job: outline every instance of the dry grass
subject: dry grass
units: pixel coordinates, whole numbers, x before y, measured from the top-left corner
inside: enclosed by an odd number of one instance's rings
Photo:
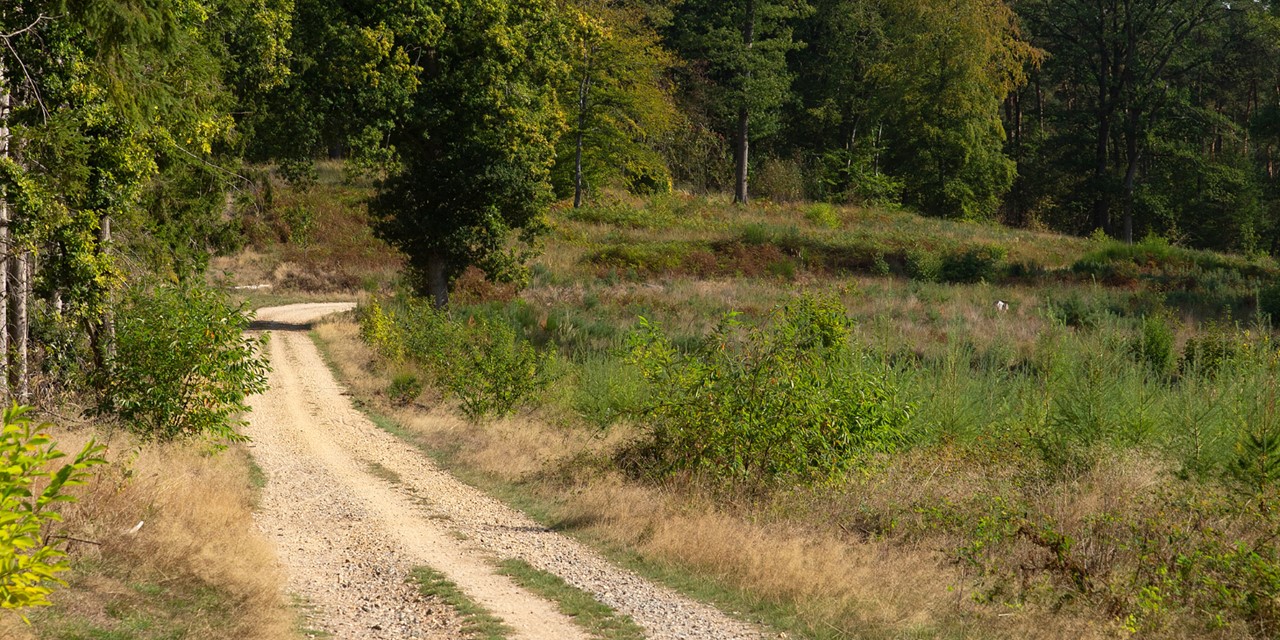
[[[54,594],[54,606],[34,613],[32,630],[42,638],[98,637],[111,631],[135,638],[184,637],[207,639],[277,639],[295,636],[295,616],[284,599],[273,553],[252,522],[252,467],[245,449],[235,448],[214,456],[197,444],[136,447],[118,436],[109,451],[110,466],[102,469],[90,484],[79,489],[80,501],[64,509],[63,535],[100,544],[69,543],[73,570],[68,574],[70,585]],[[84,433],[60,434],[62,447],[71,449],[87,437]],[[145,522],[136,534],[127,533],[139,522]]]

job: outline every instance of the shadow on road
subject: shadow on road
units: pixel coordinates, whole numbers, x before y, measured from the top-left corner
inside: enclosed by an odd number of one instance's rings
[[[314,322],[296,323],[292,323],[277,321],[255,320],[250,322],[249,330],[254,331],[309,331],[314,327]]]

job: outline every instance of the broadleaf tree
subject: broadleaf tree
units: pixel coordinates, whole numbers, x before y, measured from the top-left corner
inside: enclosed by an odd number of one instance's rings
[[[437,6],[445,28],[438,41],[417,43],[422,78],[407,111],[395,121],[389,137],[399,159],[399,167],[385,180],[371,205],[378,233],[406,255],[409,275],[415,285],[441,307],[447,305],[450,285],[468,266],[476,266],[494,280],[521,280],[525,275],[525,262],[538,235],[546,228],[546,212],[552,196],[550,177],[557,142],[564,128],[564,114],[554,90],[569,72],[565,54],[570,48],[569,28],[558,3],[548,0],[470,0]]]
[[[629,190],[670,190],[670,173],[653,143],[675,127],[677,115],[668,74],[675,62],[674,57],[663,45],[657,30],[671,20],[667,7],[642,0],[584,0],[575,8],[571,73],[560,91],[570,126],[569,134],[562,136],[553,178],[559,194],[572,190],[574,207],[581,207],[589,190],[611,181],[624,181]]]

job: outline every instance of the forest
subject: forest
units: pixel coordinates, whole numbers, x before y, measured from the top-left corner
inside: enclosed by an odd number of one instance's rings
[[[1267,638],[1280,632],[1280,414],[1275,410],[1280,294],[1280,4],[1252,0],[0,0],[0,384],[7,409],[0,448],[0,609],[19,609],[56,637],[80,637],[33,613],[55,599],[60,576],[116,570],[79,560],[51,537],[65,511],[71,535],[98,535],[103,510],[119,529],[145,518],[127,504],[146,478],[220,473],[238,522],[249,522],[254,467],[242,433],[251,396],[266,390],[270,369],[252,308],[335,297],[360,303],[355,314],[315,329],[366,410],[406,421],[417,408],[449,410],[472,431],[423,431],[415,442],[455,468],[538,506],[553,523],[625,549],[656,574],[670,569],[716,585],[714,600],[802,637],[1171,637]],[[192,590],[226,587],[250,600],[271,589],[186,568],[187,548],[167,537],[157,574],[194,575]],[[873,556],[906,568],[889,580],[867,567]],[[567,443],[557,452],[518,449],[520,438]],[[764,562],[798,546],[801,570]],[[57,450],[44,421],[71,431]],[[683,542],[660,546],[653,531],[679,532]],[[134,501],[160,511],[160,492]]]

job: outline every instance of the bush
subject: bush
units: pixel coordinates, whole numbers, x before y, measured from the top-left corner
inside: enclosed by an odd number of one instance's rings
[[[834,205],[827,203],[815,203],[806,208],[804,214],[806,219],[810,222],[818,226],[833,229],[841,227],[841,220],[839,211]]]
[[[1130,350],[1137,361],[1144,363],[1154,372],[1159,375],[1166,375],[1172,372],[1177,356],[1174,343],[1174,334],[1166,318],[1161,315],[1148,315],[1141,320],[1140,332],[1131,345]]]
[[[508,415],[546,390],[554,379],[551,366],[552,358],[549,352],[540,352],[527,342],[518,337],[510,325],[499,320],[478,318],[460,334],[461,339],[453,345],[453,362],[444,378],[449,391],[460,399],[463,412],[472,420],[491,415]]]
[[[1258,306],[1261,313],[1269,315],[1273,325],[1280,325],[1280,284],[1274,284],[1260,290],[1258,294]]]
[[[1000,274],[1000,270],[1007,254],[1007,249],[997,246],[984,246],[945,256],[940,263],[939,276],[943,281],[954,283],[972,283],[995,280]]]
[[[774,202],[795,202],[805,198],[805,181],[803,168],[798,161],[789,159],[769,158],[764,161],[751,177],[751,186],[754,193]]]
[[[441,390],[460,401],[463,412],[474,421],[489,416],[504,416],[532,403],[555,379],[553,355],[538,350],[518,335],[511,325],[501,320],[479,317],[461,321],[417,298],[398,298],[395,310],[385,310],[376,297],[357,311],[362,337],[384,356],[415,363]],[[422,391],[406,378],[397,386],[394,380],[389,393],[393,399],[414,398]]]
[[[1236,331],[1228,325],[1212,322],[1202,328],[1200,334],[1189,339],[1185,345],[1181,366],[1183,373],[1198,373],[1212,378],[1227,365],[1236,360],[1243,353],[1243,347]]]
[[[139,287],[129,292],[118,312],[114,357],[110,359],[99,412],[116,414],[128,429],[147,440],[170,440],[181,437],[200,436],[216,440],[243,441],[235,428],[244,422],[236,417],[247,410],[246,397],[266,390],[269,367],[261,348],[266,341],[243,336],[251,321],[244,307],[231,306],[222,293],[200,286],[163,286],[150,290]]]
[[[61,520],[60,514],[52,509],[58,503],[75,501],[63,492],[67,489],[84,483],[90,474],[88,468],[105,462],[99,455],[104,448],[91,442],[69,463],[54,471],[47,469],[50,463],[66,456],[47,435],[39,432],[49,425],[34,427],[27,415],[31,408],[13,405],[3,411],[3,427],[0,431],[0,609],[18,610],[51,604],[48,599],[54,584],[63,584],[56,575],[69,569],[64,553],[47,543],[47,525]]]
[[[907,259],[907,272],[912,279],[924,282],[936,282],[941,278],[942,260],[937,254],[927,250],[919,249],[913,249],[908,252]]]
[[[862,367],[848,344],[850,334],[844,309],[836,300],[806,297],[775,311],[772,326],[742,334],[732,315],[691,352],[681,353],[658,327],[642,319],[640,330],[630,338],[630,361],[641,369],[653,399],[643,414],[648,435],[646,459],[659,474],[681,470],[704,471],[718,477],[744,479],[786,476],[801,479],[836,477],[868,454],[893,450],[904,441],[903,430],[914,408],[897,397],[897,390],[881,376]]]
[[[393,402],[402,405],[411,403],[421,394],[424,388],[423,383],[418,376],[412,373],[403,373],[395,376],[388,388],[388,395]]]

